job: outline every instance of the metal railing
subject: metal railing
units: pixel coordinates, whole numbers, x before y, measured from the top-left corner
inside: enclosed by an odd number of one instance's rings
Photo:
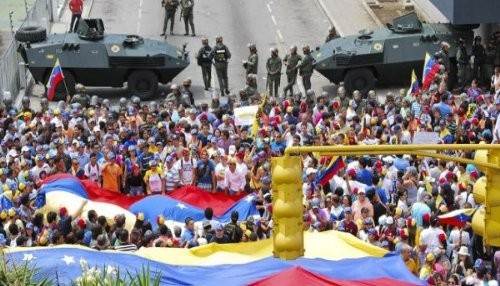
[[[5,92],[10,92],[12,99],[14,102],[21,88],[29,88],[28,75],[28,70],[20,66],[22,64],[22,60],[20,56],[17,52],[17,43],[13,37],[10,42],[5,45],[8,45],[0,59],[0,97],[3,99]],[[33,26],[39,26],[44,27],[48,31],[50,27],[50,22],[52,18],[52,6],[58,1],[48,0],[36,0],[32,7],[28,10],[28,15],[20,26],[13,28],[16,30],[22,27]]]

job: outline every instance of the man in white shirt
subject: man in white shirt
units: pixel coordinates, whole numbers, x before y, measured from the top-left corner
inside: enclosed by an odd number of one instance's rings
[[[225,173],[225,181],[226,189],[229,194],[241,194],[244,190],[246,183],[245,175],[238,172],[236,168],[236,159],[232,158],[229,161],[229,166]]]
[[[220,158],[221,158],[220,162],[216,165],[215,169],[215,173],[217,182],[217,189],[218,191],[222,191],[226,189],[225,174],[228,167],[227,160],[227,155],[223,154]]]
[[[181,181],[181,185],[195,185],[193,184],[194,172],[195,172],[197,167],[196,160],[192,158],[190,158],[189,149],[185,148],[182,151],[182,158],[181,158],[176,162],[174,167],[178,170]]]
[[[90,162],[85,165],[84,169],[84,173],[86,177],[97,184],[99,183],[100,178],[102,174],[100,168],[100,167],[97,163],[97,154],[95,153],[91,153],[90,156]]]

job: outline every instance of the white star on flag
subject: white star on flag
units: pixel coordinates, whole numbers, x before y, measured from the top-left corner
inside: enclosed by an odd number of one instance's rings
[[[180,208],[180,209],[184,209],[187,208],[184,204],[180,203],[179,202],[176,206]]]
[[[30,253],[28,254],[24,254],[24,256],[22,260],[24,261],[28,261],[28,262],[36,258],[37,257],[32,256],[34,255]]]
[[[249,203],[253,201],[254,200],[254,196],[252,195],[248,195],[245,200],[248,202],[246,203]]]
[[[66,264],[67,265],[74,263],[75,263],[74,256],[70,256],[64,255],[64,257],[62,259]]]

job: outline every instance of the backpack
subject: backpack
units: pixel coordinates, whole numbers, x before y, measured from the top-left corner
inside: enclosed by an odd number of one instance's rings
[[[231,223],[226,224],[224,227],[224,232],[228,237],[230,241],[230,242],[235,243],[239,242],[241,239],[241,237],[238,232],[238,226],[234,223],[231,222]]]

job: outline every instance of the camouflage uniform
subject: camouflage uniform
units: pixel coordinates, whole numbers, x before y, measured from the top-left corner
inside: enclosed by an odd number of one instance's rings
[[[189,35],[189,26],[191,26],[192,36],[195,36],[195,31],[193,19],[193,12],[194,0],[183,0],[181,1],[182,11],[182,16],[184,20],[185,28],[185,36]]]
[[[307,46],[303,48],[304,52],[304,55],[301,62],[299,66],[300,72],[299,72],[302,78],[304,88],[306,91],[311,89],[311,81],[310,81],[313,71],[313,64],[314,60],[310,54],[310,50]]]
[[[284,88],[283,91],[286,95],[288,90],[289,91],[292,96],[294,94],[293,90],[293,86],[296,82],[297,74],[297,69],[298,63],[302,60],[301,56],[295,53],[289,53],[291,54],[287,54],[283,60],[286,66],[287,84]]]
[[[280,83],[281,71],[282,65],[282,61],[280,57],[278,55],[278,51],[277,49],[273,49],[272,53],[272,57],[268,58],[266,65],[267,73],[267,89],[269,90],[270,96],[277,96]]]
[[[166,0],[162,2],[165,8],[165,16],[162,36],[165,35],[166,30],[168,25],[168,22],[171,21],[170,32],[171,36],[173,33],[174,21],[177,8],[179,4],[178,0]]]

